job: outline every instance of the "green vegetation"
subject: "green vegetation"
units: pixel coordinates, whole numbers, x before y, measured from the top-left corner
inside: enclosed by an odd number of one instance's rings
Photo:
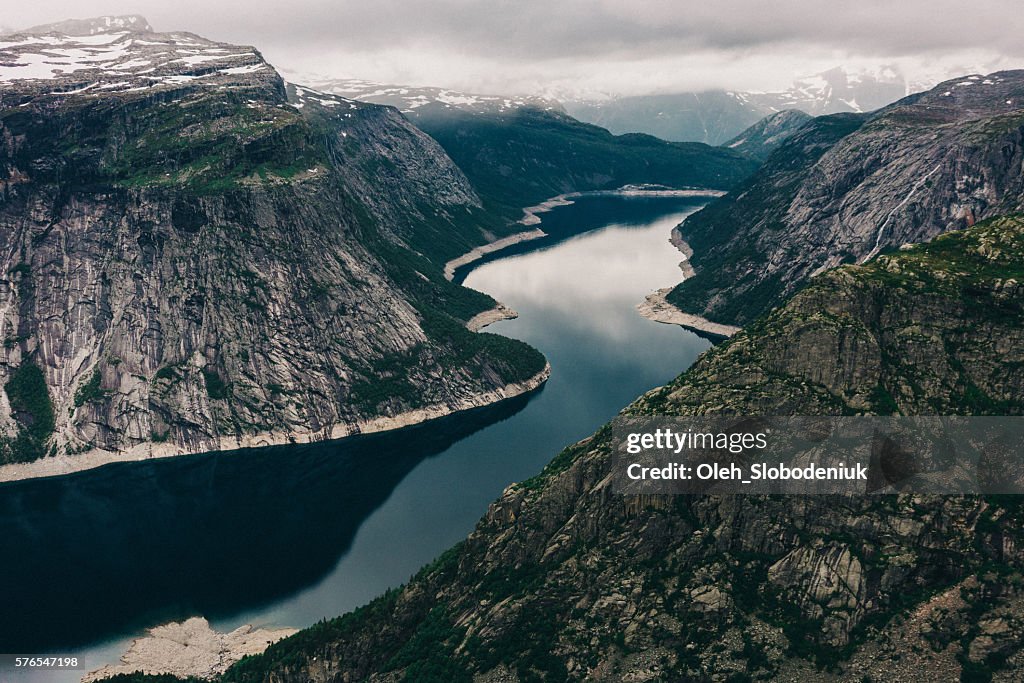
[[[209,397],[214,400],[222,400],[227,398],[229,394],[229,389],[227,385],[217,372],[209,367],[205,367],[202,372],[207,393]]]
[[[402,681],[410,683],[471,683],[472,679],[461,657],[456,654],[456,649],[465,635],[465,630],[454,628],[444,606],[437,606],[430,610],[403,646],[384,664],[383,671],[404,670]]]
[[[55,415],[42,370],[28,357],[13,372],[4,387],[14,415],[20,425],[17,435],[13,440],[5,439],[0,448],[0,454],[3,462],[28,462],[45,456],[47,442],[55,427]]]
[[[542,354],[523,342],[499,335],[470,332],[464,322],[474,315],[495,305],[494,300],[485,294],[449,282],[435,265],[421,255],[382,239],[372,239],[369,244],[386,268],[388,276],[406,293],[420,315],[420,324],[432,344],[370,360],[360,370],[363,378],[353,384],[350,401],[364,411],[373,413],[384,401],[397,400],[407,409],[423,406],[425,398],[414,379],[417,370],[426,364],[437,364],[457,371],[465,369],[478,377],[486,367],[495,370],[506,384],[525,381],[543,370],[547,361]]]
[[[100,389],[101,378],[101,374],[97,366],[86,382],[79,386],[74,398],[74,405],[76,408],[81,407],[89,402],[102,397],[107,393]]]
[[[1024,281],[1024,215],[995,217],[979,223],[970,229],[943,234],[928,242],[883,255],[863,266],[861,272],[872,279],[887,286],[924,294],[934,294],[971,297],[988,294],[994,282],[1010,280]],[[999,302],[995,300],[988,303],[998,306]]]
[[[384,266],[390,279],[417,304],[417,308],[428,308],[443,312],[445,316],[466,322],[479,312],[487,310],[496,305],[495,300],[487,294],[455,284],[445,278],[439,265],[426,257],[380,237],[370,237],[370,245],[373,252]]]
[[[154,380],[173,380],[178,378],[178,373],[175,367],[171,365],[167,365],[158,369],[154,375]]]
[[[310,655],[317,652],[324,653],[329,649],[352,638],[365,624],[385,618],[394,609],[398,594],[398,590],[391,590],[367,604],[341,617],[319,622],[269,646],[264,652],[258,655],[245,657],[230,668],[220,680],[224,683],[261,683],[266,680],[266,673],[272,669],[282,669],[302,666]]]
[[[86,98],[68,101],[51,117],[35,119],[21,116],[19,112],[5,112],[6,120],[28,134],[38,158],[52,157],[56,162],[38,175],[36,181],[69,184],[84,189],[112,184],[123,187],[174,187],[201,195],[221,192],[249,182],[287,181],[303,171],[327,164],[326,156],[301,115],[292,108],[269,101],[256,102],[249,91],[194,91],[169,105],[158,101],[125,102],[122,98]],[[54,126],[63,134],[53,135]]]
[[[465,367],[474,365],[480,361],[486,361],[501,368],[503,380],[510,383],[525,381],[542,371],[547,361],[541,353],[523,342],[492,333],[475,333],[470,331],[461,323],[435,309],[425,307],[420,309],[424,331],[433,338],[445,344],[447,352],[444,358],[456,367]]]
[[[466,649],[478,670],[487,671],[500,664],[505,664],[517,672],[519,680],[525,683],[563,683],[568,680],[568,672],[564,661],[554,650],[559,641],[560,624],[567,611],[566,606],[528,599],[511,624],[506,625],[500,638],[485,643],[478,638],[472,638],[467,641]],[[520,598],[527,597],[519,594]]]
[[[201,194],[217,193],[231,188],[247,178],[270,180],[274,178],[289,179],[304,170],[326,164],[326,158],[309,139],[310,132],[300,115],[290,108],[269,104],[252,106],[241,97],[220,94],[198,96],[189,103],[173,107],[149,107],[141,110],[129,124],[139,132],[132,136],[133,143],[104,159],[104,170],[114,181],[128,186],[151,185],[184,185]]]
[[[521,209],[568,191],[615,188],[630,183],[649,183],[677,187],[700,187],[729,189],[755,170],[757,163],[733,151],[697,143],[669,143],[647,135],[633,134],[614,136],[603,128],[583,123],[557,112],[526,108],[502,115],[482,115],[449,111],[438,117],[420,116],[416,124],[437,140],[490,205],[510,217],[518,217]]]
[[[406,369],[415,367],[418,363],[414,360],[419,354],[415,353],[396,355],[382,359],[385,365],[389,366],[394,359],[408,359],[408,362],[390,374],[385,374],[377,368],[381,367],[376,363],[368,364],[367,377],[353,383],[348,401],[366,413],[374,413],[380,404],[386,401],[397,401],[408,407],[420,407],[422,400],[416,387],[405,376]]]

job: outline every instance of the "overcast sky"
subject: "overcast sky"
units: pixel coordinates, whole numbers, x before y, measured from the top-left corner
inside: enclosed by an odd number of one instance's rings
[[[795,76],[811,74],[838,65],[857,68],[897,65],[912,79],[930,81],[972,70],[1024,67],[1024,13],[1016,0],[781,0],[615,0],[374,0],[362,3],[343,0],[35,0],[24,2],[5,1],[0,23],[12,29],[69,18],[136,13],[145,15],[156,30],[188,30],[218,40],[256,45],[273,64],[286,73],[363,78],[384,82],[442,86],[479,92],[563,94],[569,92],[637,94],[711,88],[771,90],[787,87]]]

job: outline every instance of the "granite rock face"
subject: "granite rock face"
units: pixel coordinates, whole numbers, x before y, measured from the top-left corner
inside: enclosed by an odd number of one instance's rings
[[[870,115],[852,114],[822,117],[801,128],[780,146],[749,181],[686,221],[680,231],[693,249],[697,275],[677,287],[668,299],[678,307],[718,322],[744,325],[794,292],[813,274],[844,263],[862,262],[884,250],[927,240],[946,231],[965,228],[988,217],[1019,211],[1024,205],[1024,71],[1006,71],[983,76],[969,76],[944,83],[925,93],[911,96]]]
[[[4,343],[0,368],[3,462],[24,461],[48,455],[69,459],[84,451],[174,453],[343,435],[370,421],[418,409],[454,410],[542,373],[544,358],[521,343],[463,330],[464,321],[495,303],[487,296],[448,284],[436,264],[423,255],[428,246],[443,257],[484,241],[477,194],[441,148],[393,109],[290,89],[254,49],[215,43],[190,34],[155,34],[140,20],[113,18],[7,36],[0,46],[0,331]]]
[[[624,496],[612,490],[611,432],[607,427],[558,455],[538,477],[507,488],[468,538],[420,572],[409,584],[344,617],[312,627],[227,671],[223,681],[465,680],[712,681],[747,680],[852,681],[1019,680],[1024,670],[1022,509],[1015,497],[931,496]],[[820,276],[788,303],[712,350],[675,381],[640,398],[624,412],[633,415],[763,414],[1019,414],[1024,411],[1022,276],[1024,272],[1024,219],[996,218],[859,266],[847,266]]]

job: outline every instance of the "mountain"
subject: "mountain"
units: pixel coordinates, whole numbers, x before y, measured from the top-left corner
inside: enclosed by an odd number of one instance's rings
[[[488,216],[474,188],[438,145],[392,109],[326,95],[289,98],[285,83],[254,48],[217,43],[189,33],[153,33],[143,19],[128,17],[61,24],[7,37],[0,47],[0,330],[3,339],[0,461],[10,463],[47,458],[33,466],[7,465],[2,475],[53,474],[122,459],[320,438],[397,425],[488,402],[532,388],[546,377],[544,357],[519,341],[466,331],[464,321],[495,304],[490,297],[447,283],[438,263],[487,240],[484,230],[514,229]]]
[[[693,249],[692,263],[697,272],[667,296],[678,307],[716,321],[745,324],[793,292],[813,274],[842,263],[861,262],[889,248],[924,241],[946,231],[964,228],[990,216],[1015,212],[1024,208],[1024,71],[1007,71],[984,76],[974,75],[948,81],[925,93],[914,95],[870,115],[849,114],[820,117],[799,129],[772,153],[757,173],[729,194],[692,216],[678,230]]]
[[[497,305],[490,297],[446,281],[445,262],[519,230],[522,208],[563,192],[642,183],[728,189],[750,174],[756,163],[733,151],[667,143],[643,136],[617,137],[557,112],[531,108],[459,110],[434,130],[442,146],[392,107],[371,104],[285,82],[255,48],[216,42],[187,32],[155,33],[143,17],[131,16],[69,21],[6,36],[0,43],[0,329],[5,348],[0,359],[0,479],[58,474],[121,460],[327,438],[396,427],[533,390],[548,377],[544,357],[518,341],[465,329],[472,317]]]
[[[32,27],[19,32],[26,35],[38,34],[43,35],[88,36],[122,30],[125,31],[150,32],[154,31],[147,21],[142,15],[124,15],[122,16],[107,16],[84,19],[73,19],[47,24]]]
[[[319,623],[232,667],[223,682],[335,680],[415,681],[642,680],[732,680],[858,681],[1019,680],[1024,673],[1023,508],[1014,496],[691,496],[623,495],[612,490],[612,430],[604,428],[559,454],[538,477],[508,487],[467,539],[424,568],[404,586],[343,617]],[[1024,401],[1024,217],[995,218],[925,244],[825,273],[776,311],[705,354],[690,370],[626,408],[626,415],[841,415],[852,411],[885,414],[1023,414]]]
[[[580,100],[565,98],[560,100],[569,114],[583,121],[604,127],[616,134],[642,133],[673,141],[694,141],[714,145],[723,143],[774,111],[751,99],[747,93],[719,90],[699,92],[616,97],[600,100]]]
[[[319,82],[319,86],[338,94],[398,106],[415,125],[439,142],[481,195],[486,208],[508,218],[518,218],[523,207],[537,204],[554,196],[577,191],[614,189],[627,184],[653,184],[675,187],[731,188],[755,170],[757,164],[737,153],[696,143],[668,143],[647,135],[613,135],[602,128],[580,122],[565,113],[556,102],[535,98],[514,98],[465,94],[436,88],[418,88],[336,80]]]
[[[497,115],[451,112],[443,116],[419,117],[415,123],[439,143],[479,191],[485,206],[506,215],[517,213],[522,206],[537,204],[554,196],[572,192],[618,188],[627,184],[648,184],[679,188],[698,187],[725,190],[736,186],[756,169],[758,163],[734,151],[696,143],[669,143],[647,135],[638,134],[615,136],[602,128],[581,122],[557,111],[525,107]]]
[[[617,134],[637,132],[651,134],[663,139],[677,141],[698,141],[717,146],[733,138],[765,116],[788,109],[796,109],[815,116],[843,112],[867,112],[883,107],[907,95],[906,80],[895,69],[886,67],[874,72],[851,72],[838,67],[809,77],[799,79],[787,90],[776,92],[745,92],[718,90],[698,92],[621,97],[615,97],[603,100],[565,98],[561,100],[567,112],[580,120],[602,126]]]
[[[815,116],[843,112],[868,112],[878,109],[904,97],[907,93],[907,82],[895,67],[883,67],[875,71],[848,71],[840,66],[827,71],[796,80],[790,88],[779,93],[751,93],[752,98],[759,103],[775,108],[794,108]]]
[[[786,110],[767,116],[744,131],[735,138],[723,144],[723,146],[762,162],[766,160],[770,153],[786,139],[814,117],[795,109]]]
[[[554,100],[533,96],[509,96],[477,94],[436,87],[422,87],[402,85],[387,85],[359,79],[326,78],[313,76],[300,78],[303,82],[318,90],[335,94],[351,99],[396,107],[412,121],[424,115],[436,115],[447,110],[453,110],[481,114],[501,114],[525,107],[554,110],[564,112],[560,103]]]

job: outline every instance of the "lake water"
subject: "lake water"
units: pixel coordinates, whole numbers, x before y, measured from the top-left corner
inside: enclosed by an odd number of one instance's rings
[[[77,654],[90,670],[116,660],[133,637],[158,624],[202,614],[220,631],[248,624],[301,627],[349,611],[405,580],[445,549],[464,538],[506,485],[535,475],[560,449],[592,433],[638,395],[673,378],[711,344],[685,329],[643,320],[634,309],[647,293],[678,282],[680,254],[667,242],[671,228],[701,204],[680,198],[588,197],[543,215],[542,226],[552,237],[514,247],[456,274],[466,285],[486,292],[517,310],[521,318],[494,324],[487,331],[522,339],[544,352],[553,367],[552,377],[541,391],[502,404],[388,434],[359,437],[330,444],[304,445],[114,465],[68,477],[0,485],[0,653]],[[83,672],[0,673],[1,680],[75,681]]]

